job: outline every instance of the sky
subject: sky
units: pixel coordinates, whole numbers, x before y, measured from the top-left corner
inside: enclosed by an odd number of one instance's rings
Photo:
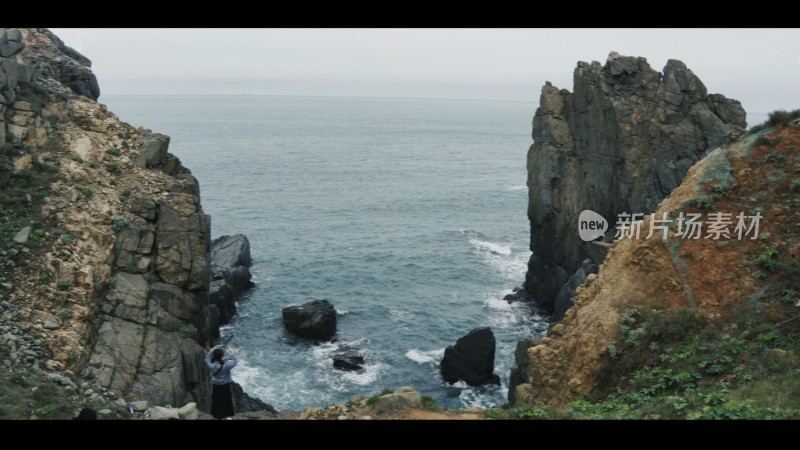
[[[630,56],[645,56],[652,67],[660,71],[669,59],[680,59],[703,81],[710,93],[719,93],[741,101],[748,113],[800,108],[800,29],[66,29],[53,30],[66,43],[90,58],[103,95],[145,95],[220,94],[397,97],[497,100],[538,102],[541,86],[547,81],[572,91],[572,73],[578,61],[604,61],[611,50]]]

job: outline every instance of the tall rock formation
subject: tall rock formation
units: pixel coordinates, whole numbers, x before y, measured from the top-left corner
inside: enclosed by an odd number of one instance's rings
[[[612,51],[605,64],[580,62],[574,72],[574,92],[556,88],[548,82],[542,89],[540,104],[533,120],[533,142],[527,157],[529,197],[528,214],[531,226],[531,256],[524,286],[529,296],[537,301],[548,311],[565,311],[571,304],[571,292],[560,295],[568,304],[556,308],[555,301],[575,271],[601,264],[606,248],[580,240],[577,227],[578,216],[582,210],[590,209],[602,215],[611,224],[604,240],[610,242],[618,213],[649,213],[681,182],[690,167],[710,149],[721,144],[728,132],[745,126],[745,113],[739,102],[717,94],[709,94],[700,79],[680,61],[669,60],[661,73],[652,69],[645,58],[623,56]],[[581,281],[587,274],[578,274]]]
[[[566,313],[563,323],[552,326],[550,335],[542,339],[530,339],[520,342],[516,354],[518,368],[513,371],[509,397],[512,405],[539,404],[564,405],[582,394],[590,394],[597,384],[600,365],[614,356],[609,345],[617,339],[623,315],[634,308],[646,308],[652,311],[687,308],[710,319],[708,325],[720,329],[732,323],[737,315],[740,322],[761,317],[773,323],[769,328],[759,321],[747,333],[778,332],[788,335],[795,332],[797,325],[787,326],[795,321],[800,305],[796,298],[797,282],[800,277],[800,230],[798,226],[800,199],[800,120],[796,119],[789,125],[778,125],[733,141],[712,151],[689,170],[683,181],[657,208],[654,217],[672,219],[666,239],[660,232],[646,240],[644,232],[639,239],[617,239],[598,273],[589,275],[585,283],[577,288],[576,305]],[[682,214],[700,214],[706,225],[699,238],[680,237],[678,216]],[[716,212],[732,214],[732,224],[720,228],[731,232],[716,239],[708,235],[710,215]],[[739,212],[748,217],[746,225],[753,226],[753,216],[760,215],[758,226],[739,236],[735,230]],[[758,399],[766,403],[770,390],[759,384]],[[789,344],[773,335],[774,342],[767,349]],[[649,228],[649,214],[642,224],[642,230]],[[745,362],[738,357],[732,363],[734,367]],[[786,391],[776,387],[775,392],[784,397]],[[735,381],[740,388],[748,378]]]
[[[169,137],[125,124],[96,101],[100,91],[89,60],[68,46],[46,29],[0,29],[0,173],[24,180],[50,173],[54,182],[49,186],[35,186],[27,200],[38,208],[30,222],[37,241],[24,250],[24,264],[6,263],[7,281],[0,290],[20,313],[20,329],[35,334],[44,349],[23,361],[32,367],[79,377],[109,397],[147,400],[154,404],[180,406],[194,400],[202,410],[209,410],[210,382],[201,345],[208,341],[208,287],[210,279],[210,220],[201,207],[198,182],[168,149]],[[9,247],[14,256],[18,247]]]

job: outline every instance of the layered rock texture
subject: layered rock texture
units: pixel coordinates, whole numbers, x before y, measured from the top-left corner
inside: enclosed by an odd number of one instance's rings
[[[597,381],[598,369],[605,358],[613,357],[609,346],[618,336],[621,315],[632,309],[645,307],[653,311],[688,308],[708,318],[709,324],[722,328],[746,308],[753,317],[762,316],[775,323],[773,330],[789,327],[797,317],[796,279],[800,269],[800,238],[798,234],[800,178],[800,119],[736,139],[714,150],[690,169],[681,184],[657,208],[655,216],[672,218],[666,240],[659,231],[648,240],[644,231],[638,239],[617,239],[597,274],[590,274],[583,285],[577,288],[576,306],[566,312],[563,323],[555,325],[547,338],[521,341],[516,354],[518,367],[512,375],[512,403],[562,405],[591,390]],[[678,216],[682,214],[700,214],[705,227],[698,239],[678,236]],[[708,229],[709,215],[716,212],[732,214],[727,235],[715,239]],[[736,231],[739,212],[749,217],[760,215],[757,237],[751,219],[747,219],[745,234],[740,236]],[[647,216],[640,227],[648,231],[651,217]],[[776,348],[770,350],[778,354],[790,353]]]
[[[29,366],[78,377],[109,398],[145,399],[156,405],[183,405],[194,401],[201,410],[208,410],[210,395],[209,374],[203,363],[203,345],[208,339],[208,287],[210,279],[210,220],[201,207],[198,182],[168,149],[169,137],[125,124],[96,101],[100,91],[89,60],[69,47],[46,29],[0,29],[0,140],[3,170],[20,180],[52,174],[51,186],[37,186],[27,200],[38,208],[26,237],[0,247],[3,255],[25,254],[24,265],[19,258],[5,262],[9,281],[0,288],[18,314],[20,332],[37,335],[40,351],[24,362]]]
[[[575,284],[588,274],[580,274],[560,293],[575,272],[592,270],[593,265],[601,263],[607,249],[598,243],[583,242],[579,237],[577,223],[580,212],[587,209],[600,213],[611,225],[604,241],[611,241],[618,213],[649,213],[681,182],[690,167],[708,151],[721,144],[729,132],[745,126],[745,113],[739,102],[717,94],[710,94],[697,76],[680,61],[669,60],[661,73],[651,68],[645,58],[623,56],[612,51],[605,64],[579,62],[574,72],[574,92],[559,89],[548,82],[542,89],[540,104],[533,120],[533,143],[527,157],[529,197],[528,214],[531,226],[531,257],[524,287],[530,297],[537,301],[549,312],[557,311],[559,319],[570,305]],[[560,296],[562,304],[556,308],[556,300]]]

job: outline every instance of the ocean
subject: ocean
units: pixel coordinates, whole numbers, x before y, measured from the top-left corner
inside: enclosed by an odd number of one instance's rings
[[[548,322],[523,304],[509,304],[501,298],[523,282],[528,256],[526,157],[535,103],[377,98],[241,96],[105,96],[100,99],[125,121],[172,136],[170,148],[200,181],[203,207],[212,217],[212,236],[243,233],[251,240],[255,286],[238,302],[239,315],[223,331],[223,342],[240,350],[241,360],[233,375],[248,393],[282,410],[346,402],[357,394],[368,396],[409,384],[446,407],[486,407],[505,403],[514,349],[519,338],[544,335]],[[444,348],[475,327],[491,326],[497,339],[495,369],[503,385],[481,389],[443,383],[438,370]],[[337,308],[338,332],[334,343],[315,344],[292,337],[283,329],[281,308],[324,297]],[[365,355],[366,368],[358,373],[333,369],[331,356],[341,344],[358,348]],[[766,114],[750,114],[750,125],[764,121]]]
[[[528,251],[526,152],[531,142],[530,124],[536,105],[531,103],[379,98],[237,96],[105,96],[100,99],[124,121],[172,136],[170,148],[200,181],[203,208],[212,216],[212,236],[243,233],[250,238],[255,286],[239,301],[237,318],[222,330],[224,343],[239,349],[241,361],[233,375],[248,393],[282,410],[321,406],[408,385],[447,407],[486,407],[505,403],[514,347],[520,338],[543,335],[548,323],[523,304],[509,304],[501,298],[524,281]],[[477,388],[442,383],[438,367],[445,348],[475,327],[491,327],[497,339],[495,368],[502,381],[501,387]],[[283,329],[281,308],[323,298],[332,302],[337,310],[338,332],[334,343],[315,344],[294,338]],[[366,368],[358,373],[333,369],[331,355],[342,343],[362,350]]]

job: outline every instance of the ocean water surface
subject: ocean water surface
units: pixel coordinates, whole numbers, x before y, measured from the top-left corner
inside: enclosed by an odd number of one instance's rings
[[[124,121],[172,136],[170,148],[200,181],[203,207],[212,217],[212,235],[245,233],[251,241],[255,287],[239,302],[239,316],[222,330],[225,343],[240,349],[241,361],[233,376],[248,392],[279,409],[298,409],[347,401],[357,394],[367,396],[408,384],[447,407],[490,406],[505,403],[509,371],[513,364],[513,351],[519,338],[543,335],[548,323],[521,303],[510,305],[501,298],[523,281],[529,255],[525,154],[531,142],[530,122],[536,107],[533,103],[407,99],[244,96],[104,96],[100,99]],[[475,327],[491,326],[497,339],[496,371],[503,385],[482,389],[443,384],[438,367],[445,347]],[[337,308],[338,332],[334,343],[317,344],[294,338],[283,329],[281,308],[315,299],[329,299]],[[367,365],[360,373],[334,370],[331,355],[342,343],[362,349]]]

